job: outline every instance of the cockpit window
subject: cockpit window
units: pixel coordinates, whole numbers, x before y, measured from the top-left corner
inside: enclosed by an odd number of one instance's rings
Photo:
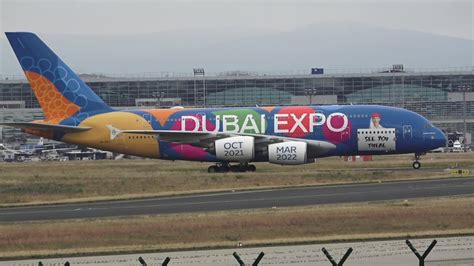
[[[424,127],[425,129],[434,128],[434,127],[431,123],[427,122],[429,123],[426,123]]]

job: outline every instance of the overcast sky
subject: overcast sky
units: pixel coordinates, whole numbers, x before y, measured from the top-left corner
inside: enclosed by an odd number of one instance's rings
[[[63,34],[87,35],[90,40],[95,35],[107,36],[112,35],[124,36],[133,34],[166,33],[189,35],[189,32],[214,31],[216,36],[210,35],[202,36],[204,42],[208,36],[213,40],[217,37],[223,39],[232,37],[236,40],[253,35],[268,35],[295,31],[309,27],[323,30],[326,25],[340,24],[344,26],[363,25],[385,29],[394,29],[407,30],[452,37],[473,41],[474,7],[472,0],[371,0],[349,0],[303,1],[293,0],[281,1],[259,0],[234,0],[206,1],[200,0],[186,1],[180,0],[135,1],[87,0],[76,1],[0,0],[0,31],[31,31],[43,36]],[[0,74],[9,72],[11,52],[6,42],[0,40]],[[59,47],[65,58],[70,57],[72,62],[79,61],[68,53],[75,51],[70,47]],[[109,72],[113,68],[104,64],[100,71]],[[347,42],[358,41],[353,36],[343,40]],[[94,50],[109,49],[98,44]],[[88,70],[92,65],[79,65]],[[344,63],[339,63],[336,58],[336,64],[342,67]],[[466,53],[467,57],[472,57],[472,53]],[[182,69],[182,64],[175,67]],[[188,47],[194,44],[185,43]],[[102,58],[106,61],[112,61],[107,58]],[[176,55],[182,52],[177,50]],[[3,33],[0,38],[5,38]],[[55,43],[50,44],[55,47]]]
[[[399,0],[395,1],[387,0],[362,0],[344,1],[338,0],[316,1],[297,1],[232,0],[209,1],[198,0],[188,1],[165,0],[159,1],[119,1],[101,0],[64,1],[0,0],[1,17],[0,26],[1,31],[33,31],[39,33],[98,34],[130,34],[208,28],[251,28],[270,31],[286,31],[309,25],[330,22],[341,22],[346,23],[357,22],[389,28],[414,30],[473,40],[473,2],[456,0],[421,0],[415,1]]]

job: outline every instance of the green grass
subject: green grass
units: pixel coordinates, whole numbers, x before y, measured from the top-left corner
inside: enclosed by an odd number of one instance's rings
[[[88,254],[161,250],[227,247],[233,247],[240,242],[247,246],[290,243],[302,243],[395,238],[411,236],[428,236],[474,234],[474,197],[462,197],[427,199],[371,203],[341,204],[288,208],[228,211],[204,213],[158,215],[118,218],[80,219],[76,220],[27,222],[11,224],[0,224],[0,259],[10,257],[57,256],[68,254]]]
[[[337,157],[322,159],[313,164],[294,166],[282,166],[265,163],[257,163],[257,173],[225,173],[207,174],[207,168],[211,163],[151,160],[95,161],[19,163],[0,163],[0,205],[41,203],[138,197],[195,192],[268,187],[294,186],[358,182],[363,182],[442,177],[451,175],[442,169],[452,167],[474,167],[474,154],[428,154],[422,162],[425,170],[411,170],[411,156],[376,156],[372,162],[346,162]]]

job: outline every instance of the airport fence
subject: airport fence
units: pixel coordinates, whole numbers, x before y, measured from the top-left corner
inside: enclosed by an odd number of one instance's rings
[[[437,240],[433,240],[426,250],[421,255],[418,251],[408,239],[404,241],[405,243],[418,259],[418,266],[425,266],[425,260],[437,243]],[[332,266],[343,266],[346,261],[350,255],[353,251],[352,247],[349,248],[338,262],[334,259],[328,250],[324,246],[321,250],[328,260]],[[265,254],[264,252],[260,252],[259,254],[251,264],[245,263],[241,258],[237,252],[235,252],[232,254],[239,266],[258,266],[262,260]],[[144,258],[140,256],[138,260],[141,266],[146,266],[148,265]],[[170,263],[171,259],[170,257],[166,257],[161,264],[162,266],[166,266]],[[63,266],[69,266],[71,265],[67,260]],[[41,260],[38,264],[38,266],[45,266]]]

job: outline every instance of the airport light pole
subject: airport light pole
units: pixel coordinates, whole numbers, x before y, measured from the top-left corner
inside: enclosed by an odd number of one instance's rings
[[[5,106],[0,107],[2,108],[2,114],[1,118],[2,117],[1,121],[2,123],[6,121],[4,121],[5,119],[5,108],[6,110]],[[0,126],[0,141],[3,142],[3,126]]]
[[[193,96],[194,100],[194,107],[196,107],[197,103],[196,96],[197,98],[196,89],[196,76],[195,78],[196,74],[196,72],[194,69],[194,98]]]
[[[203,80],[203,91],[204,93],[203,98],[203,102],[204,108],[206,105],[206,96],[205,77],[205,73],[204,68],[195,68],[193,69],[194,79],[194,105],[197,106],[197,95],[196,80],[196,76],[202,76]]]
[[[206,82],[205,76],[203,73],[203,104],[205,108],[206,106]]]
[[[155,106],[161,107],[161,99],[164,97],[165,93],[166,92],[160,91],[156,91],[158,92],[153,92],[152,95],[153,96],[157,99],[157,102]]]
[[[312,103],[312,100],[313,96],[317,94],[317,89],[313,88],[309,88],[305,89],[305,95],[309,95],[309,99],[310,97],[309,102],[310,100],[309,105],[313,104]]]
[[[471,86],[469,85],[461,85],[457,87],[459,91],[461,91],[463,94],[463,146],[464,152],[467,152],[467,143],[466,138],[467,132],[466,113],[466,92],[468,92],[471,90]]]

